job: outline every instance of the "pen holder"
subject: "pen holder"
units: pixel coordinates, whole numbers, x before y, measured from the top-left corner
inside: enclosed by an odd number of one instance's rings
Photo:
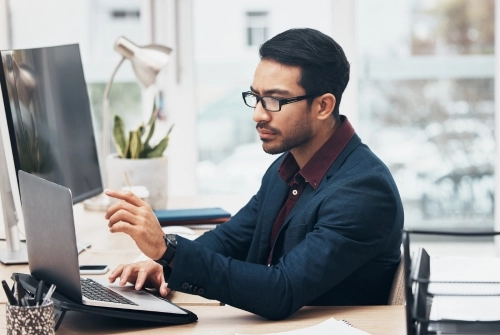
[[[38,306],[18,306],[7,304],[6,311],[7,335],[54,335],[54,304],[52,301],[47,304]]]

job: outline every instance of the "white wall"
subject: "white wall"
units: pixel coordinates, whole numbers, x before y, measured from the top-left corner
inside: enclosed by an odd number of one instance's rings
[[[9,21],[10,23],[8,0],[0,0],[0,50],[10,49],[10,26]]]
[[[496,63],[495,72],[495,126],[496,147],[495,168],[495,197],[494,220],[494,227],[496,231],[500,231],[500,80],[499,82],[500,74],[500,18],[500,0],[495,0],[495,59]],[[496,236],[495,241],[497,255],[500,255],[500,236]]]

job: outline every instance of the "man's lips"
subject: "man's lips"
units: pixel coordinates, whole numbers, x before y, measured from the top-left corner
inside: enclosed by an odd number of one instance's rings
[[[270,130],[263,128],[257,128],[258,131],[261,136],[264,135],[275,135],[276,133]]]
[[[277,134],[273,131],[268,129],[262,128],[257,128],[257,130],[259,133],[260,138],[262,139],[266,138],[270,138],[276,135]]]

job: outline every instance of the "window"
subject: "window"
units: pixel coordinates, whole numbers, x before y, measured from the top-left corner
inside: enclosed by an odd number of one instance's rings
[[[358,3],[357,22],[360,68],[359,74],[360,128],[363,139],[388,166],[396,180],[405,207],[405,226],[412,227],[442,229],[489,229],[493,228],[495,139],[494,117],[494,1],[452,0],[415,1],[411,2],[362,0]],[[388,26],[382,22],[392,22]]]
[[[331,35],[332,0],[306,0],[294,1],[282,0],[259,2],[258,11],[254,0],[231,1],[227,0],[213,0],[209,2],[202,0],[193,0],[193,23],[195,86],[197,118],[197,130],[198,157],[197,172],[199,193],[238,196],[247,201],[259,188],[262,177],[269,166],[278,156],[264,153],[252,116],[254,111],[245,105],[240,92],[248,91],[252,82],[255,69],[259,61],[258,49],[248,45],[259,45],[275,35],[291,28],[302,27],[311,27]],[[213,9],[224,7],[223,11]],[[318,12],[317,8],[325,9]]]
[[[268,12],[246,12],[247,20],[247,46],[259,46],[265,42],[268,38],[268,25],[267,21],[268,17]]]
[[[132,0],[116,1],[112,0],[102,1],[81,1],[69,2],[62,0],[52,0],[47,4],[42,4],[37,1],[29,0],[9,1],[11,17],[12,48],[26,48],[77,43],[79,44],[92,109],[97,147],[101,150],[103,90],[121,57],[113,50],[114,42],[118,37],[123,35],[136,43],[141,44],[140,0]],[[111,115],[118,114],[124,118],[126,124],[139,124],[141,119],[141,88],[133,72],[130,62],[125,62],[118,72],[110,94],[110,109]],[[110,139],[110,147],[113,153],[115,147]]]

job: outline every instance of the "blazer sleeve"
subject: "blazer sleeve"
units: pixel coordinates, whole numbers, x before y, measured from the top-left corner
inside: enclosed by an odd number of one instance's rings
[[[227,222],[219,225],[213,230],[207,232],[196,239],[197,243],[212,251],[225,256],[230,256],[236,259],[244,260],[248,252],[257,220],[257,211],[259,200],[259,193],[257,193],[242,209]]]
[[[313,230],[275,265],[269,266],[244,262],[229,256],[229,249],[240,250],[236,245],[231,245],[224,253],[220,253],[210,247],[211,243],[191,241],[179,237],[176,253],[176,260],[169,281],[169,288],[183,292],[201,295],[209,299],[215,299],[235,307],[243,309],[270,319],[284,319],[336,285],[383,250],[389,236],[395,228],[397,205],[396,197],[387,179],[376,174],[355,177],[332,185],[320,207]],[[224,233],[239,233],[239,229],[224,230]],[[243,234],[248,234],[245,222]],[[232,237],[236,244],[239,238]],[[242,215],[254,207],[250,206]]]

